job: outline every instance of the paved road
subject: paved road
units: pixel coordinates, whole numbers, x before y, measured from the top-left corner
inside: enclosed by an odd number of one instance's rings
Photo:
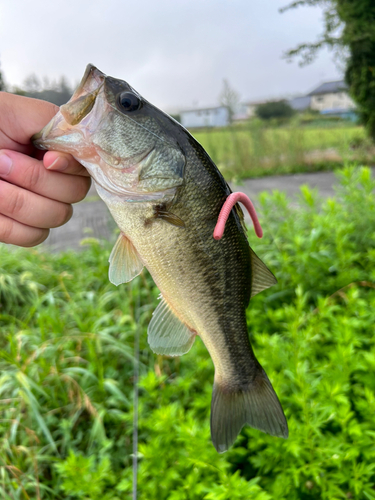
[[[97,195],[93,186],[88,196],[87,200],[75,205],[73,218],[64,226],[51,230],[50,236],[42,246],[53,251],[58,251],[68,249],[79,249],[81,240],[87,237],[106,238],[113,238],[114,222],[107,208]],[[257,197],[260,192],[277,190],[285,191],[291,201],[295,199],[301,185],[307,184],[311,187],[317,187],[321,196],[326,197],[334,195],[334,186],[336,182],[334,174],[330,172],[300,174],[268,177],[257,179],[249,179],[239,186],[232,185],[232,190],[245,192],[252,200],[256,207]],[[375,176],[375,168],[372,168],[373,176]]]
[[[300,186],[307,184],[313,188],[318,188],[320,195],[324,197],[328,197],[334,195],[334,185],[336,181],[335,175],[331,172],[323,172],[319,173],[313,173],[266,177],[258,179],[250,179],[245,181],[244,184],[239,186],[231,185],[232,191],[244,191],[252,200],[256,200],[258,194],[264,191],[270,191],[277,190],[286,192],[287,196],[290,198],[295,198],[300,191]]]

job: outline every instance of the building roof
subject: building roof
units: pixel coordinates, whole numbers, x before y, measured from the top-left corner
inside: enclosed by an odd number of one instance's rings
[[[308,96],[318,95],[331,93],[335,93],[347,90],[348,89],[347,85],[344,80],[341,80],[337,81],[325,82],[308,94]]]

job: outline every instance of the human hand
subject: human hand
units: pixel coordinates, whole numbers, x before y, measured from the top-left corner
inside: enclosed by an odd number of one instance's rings
[[[71,218],[73,211],[71,204],[82,200],[88,192],[91,182],[87,171],[71,155],[52,151],[44,153],[36,149],[30,142],[32,135],[40,131],[58,111],[58,107],[48,102],[0,92],[0,242],[8,243],[26,247],[34,246],[42,242],[47,238],[50,228],[61,226]]]

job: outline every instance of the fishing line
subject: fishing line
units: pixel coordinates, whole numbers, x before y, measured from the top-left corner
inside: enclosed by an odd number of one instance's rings
[[[139,374],[139,351],[140,307],[140,284],[138,284],[138,290],[134,317],[136,325],[134,336],[134,369],[133,384],[134,388],[133,405],[133,496],[133,500],[137,500],[137,488],[138,466],[138,430],[139,414],[138,410],[139,388],[138,384]]]

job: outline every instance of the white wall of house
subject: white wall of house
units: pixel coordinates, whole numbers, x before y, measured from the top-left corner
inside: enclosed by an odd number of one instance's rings
[[[233,118],[235,120],[241,121],[242,120],[246,120],[255,116],[255,112],[256,108],[259,104],[263,104],[264,101],[260,102],[256,101],[258,102],[246,102],[238,104],[237,107],[236,111]]]
[[[355,108],[355,104],[349,96],[344,90],[340,92],[331,93],[312,95],[311,98],[311,102],[310,106],[312,110],[323,111],[333,109],[341,109],[346,110]]]
[[[227,108],[223,107],[215,107],[211,108],[205,108],[193,110],[181,111],[180,113],[181,121],[182,125],[186,128],[205,127],[216,127],[225,126],[229,124],[229,119],[228,112]]]
[[[295,97],[288,100],[288,104],[296,111],[305,111],[305,110],[310,108],[311,106],[311,97],[309,96],[297,96],[299,97]]]
[[[256,116],[256,112],[255,114],[256,108],[261,104],[263,104],[267,101],[258,101],[254,102],[250,102],[245,104],[246,108],[246,114],[248,118],[251,118]]]
[[[257,105],[258,104],[248,104],[247,107],[247,116],[250,118],[255,116],[255,112]]]

